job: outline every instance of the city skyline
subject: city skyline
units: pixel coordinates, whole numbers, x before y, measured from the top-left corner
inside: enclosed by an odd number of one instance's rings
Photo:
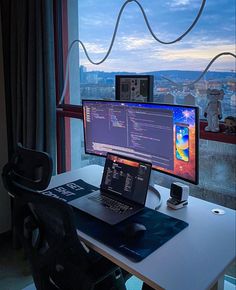
[[[167,70],[186,70],[203,71],[214,56],[224,51],[235,53],[235,2],[231,0],[220,0],[216,2],[212,0],[208,0],[205,5],[202,15],[193,30],[179,42],[171,45],[164,45],[156,42],[147,29],[141,12],[136,3],[128,3],[123,12],[112,52],[106,62],[98,66],[91,65],[86,58],[81,48],[80,51],[80,64],[86,66],[89,70],[118,71],[137,72]],[[89,0],[80,0],[79,5],[79,27],[80,39],[85,45],[91,58],[95,61],[101,60],[105,55],[110,43],[118,13],[121,7],[126,2],[119,0],[101,1]],[[165,41],[170,41],[181,35],[191,24],[195,18],[202,2],[201,0],[187,0],[157,1],[151,0],[147,1],[138,1],[143,7],[153,30],[157,37]],[[222,71],[230,71],[235,70],[235,59],[229,56],[225,56],[220,58],[212,65],[211,70]]]

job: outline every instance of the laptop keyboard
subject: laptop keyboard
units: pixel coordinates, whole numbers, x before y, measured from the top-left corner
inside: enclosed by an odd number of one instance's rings
[[[133,208],[130,206],[120,202],[112,199],[103,195],[95,195],[87,198],[90,199],[94,201],[98,202],[102,205],[108,208],[117,213],[124,213],[128,210],[132,210]]]

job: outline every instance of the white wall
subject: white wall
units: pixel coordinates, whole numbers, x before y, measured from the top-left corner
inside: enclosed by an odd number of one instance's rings
[[[1,10],[0,13],[0,174],[2,171],[3,166],[6,164],[8,158],[7,143],[7,136],[6,121],[5,98],[4,82],[3,61],[2,39],[1,18]],[[6,191],[3,186],[1,176],[0,179],[0,234],[10,230],[11,221],[10,206],[10,199]]]

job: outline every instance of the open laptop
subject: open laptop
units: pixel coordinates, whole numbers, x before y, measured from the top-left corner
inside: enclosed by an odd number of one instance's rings
[[[151,163],[114,154],[108,153],[106,159],[100,189],[80,198],[70,201],[69,204],[109,224],[114,225],[124,220],[138,212],[144,208],[147,194],[151,169]]]

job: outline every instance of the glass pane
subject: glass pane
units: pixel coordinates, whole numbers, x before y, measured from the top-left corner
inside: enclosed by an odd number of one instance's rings
[[[236,83],[235,78],[235,62],[232,56],[225,56],[216,60],[210,68],[209,72],[197,83],[190,85],[193,81],[197,79],[213,57],[224,51],[235,52],[235,1],[219,0],[215,6],[215,0],[208,0],[199,20],[188,36],[172,45],[162,45],[153,38],[148,30],[140,9],[135,2],[128,3],[123,11],[112,50],[106,61],[99,65],[90,64],[81,46],[79,56],[79,80],[77,71],[75,81],[80,84],[80,93],[76,87],[76,98],[71,97],[71,103],[80,103],[82,99],[115,99],[115,75],[120,74],[139,73],[152,74],[154,78],[154,102],[167,102],[181,104],[198,105],[200,109],[200,116],[204,119],[204,110],[207,104],[206,92],[207,88],[224,89],[224,99],[222,100],[223,118],[230,115],[235,116],[236,105],[235,96]],[[79,38],[84,44],[91,59],[95,62],[102,61],[110,45],[118,14],[124,2],[120,0],[100,1],[90,0],[80,0],[78,14],[79,20]],[[156,1],[152,0],[141,3],[154,33],[160,39],[166,41],[174,40],[184,32],[191,25],[199,10],[202,0],[194,1],[194,5],[189,1]],[[185,87],[178,86],[173,83],[189,85]],[[71,65],[75,64],[72,56]]]
[[[92,155],[85,154],[84,143],[83,125],[82,120],[78,119],[70,118],[64,118],[66,119],[67,127],[67,131],[69,128],[70,135],[67,135],[68,138],[70,138],[66,143],[67,147],[66,148],[66,154],[67,152],[66,158],[67,170],[73,170],[92,164],[104,165],[104,158]]]
[[[215,0],[209,0],[197,24],[188,36],[181,41],[171,45],[164,45],[157,42],[153,39],[148,31],[139,8],[134,2],[128,3],[123,12],[114,45],[110,55],[104,63],[98,66],[89,63],[81,46],[70,55],[70,91],[72,104],[80,104],[82,99],[115,99],[115,75],[119,74],[138,73],[152,74],[154,78],[154,102],[167,102],[179,104],[194,104],[200,106],[200,117],[204,119],[204,110],[208,102],[207,97],[207,89],[222,89],[224,93],[222,104],[223,121],[226,116],[236,116],[236,101],[235,96],[236,86],[235,59],[229,56],[221,57],[214,62],[209,71],[201,80],[194,84],[190,85],[193,81],[197,79],[213,57],[224,51],[235,52],[235,1],[219,0],[215,6]],[[105,55],[109,47],[119,10],[125,1],[120,0],[97,1],[80,0],[80,2],[70,0],[67,4],[74,3],[78,16],[76,17],[73,7],[69,9],[69,43],[79,37],[86,47],[89,55],[94,61],[100,61]],[[200,182],[198,186],[191,186],[191,194],[206,199],[235,208],[235,158],[235,145],[227,144],[204,140],[200,140]],[[183,33],[196,16],[202,1],[196,0],[193,5],[192,1],[161,1],[149,0],[141,3],[146,13],[154,33],[162,40],[173,40]],[[84,147],[82,123],[80,120],[70,119],[71,150],[70,161],[72,169],[91,164],[104,164],[104,158],[84,154]],[[154,176],[158,184],[169,186],[173,178],[156,172]],[[189,84],[184,87],[175,84]]]

